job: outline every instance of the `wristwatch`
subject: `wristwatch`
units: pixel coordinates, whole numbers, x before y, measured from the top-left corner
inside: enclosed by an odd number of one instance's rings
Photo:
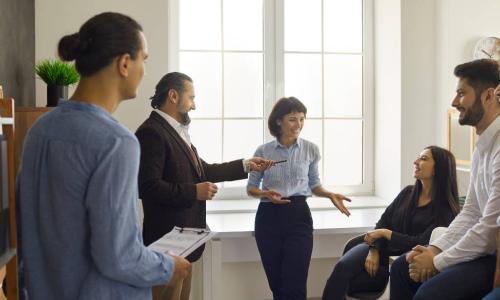
[[[250,159],[243,159],[243,164],[244,172],[249,173],[251,171],[250,166],[250,161],[251,163]]]

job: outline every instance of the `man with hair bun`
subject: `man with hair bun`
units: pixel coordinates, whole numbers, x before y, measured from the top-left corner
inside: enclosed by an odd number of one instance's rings
[[[25,139],[20,170],[17,183],[18,189],[20,220],[20,257],[23,263],[22,273],[26,281],[26,289],[29,299],[151,299],[151,286],[177,281],[187,276],[191,266],[184,258],[166,255],[152,251],[144,246],[140,230],[137,208],[138,198],[139,143],[133,134],[114,119],[111,115],[122,101],[136,97],[138,87],[144,74],[144,62],[148,56],[147,43],[141,27],[135,20],[122,14],[109,12],[97,15],[86,21],[77,33],[63,37],[58,44],[59,57],[67,61],[74,60],[81,79],[72,97],[41,117],[33,126]]]

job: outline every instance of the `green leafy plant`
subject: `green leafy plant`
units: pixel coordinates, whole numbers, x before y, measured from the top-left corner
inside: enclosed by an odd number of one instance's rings
[[[79,81],[80,77],[73,64],[66,63],[60,60],[45,59],[37,63],[35,67],[35,72],[39,78],[43,80],[46,84],[51,85],[59,85],[63,86],[72,85]]]

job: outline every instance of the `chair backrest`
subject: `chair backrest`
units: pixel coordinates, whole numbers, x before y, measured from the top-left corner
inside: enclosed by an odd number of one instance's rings
[[[387,286],[387,283],[383,290],[374,292],[366,292],[348,293],[346,299],[349,300],[374,300],[380,298],[384,293]],[[343,251],[343,255],[352,248],[364,242],[364,234],[361,235],[357,236],[356,236],[348,240],[345,245]]]
[[[361,235],[357,236],[356,236],[348,240],[344,246],[342,254],[343,255],[352,248],[357,245],[363,242],[364,242],[364,234]]]
[[[436,240],[446,232],[447,228],[448,227],[436,227],[432,232],[430,237],[429,244],[433,243]]]

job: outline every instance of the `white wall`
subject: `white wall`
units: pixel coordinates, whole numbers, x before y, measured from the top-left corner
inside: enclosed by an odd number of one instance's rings
[[[434,112],[435,106],[435,2],[440,0],[404,0],[401,5],[402,22],[401,37],[402,48],[401,55],[402,73],[401,88],[402,94],[401,113],[401,185],[414,184],[413,171],[413,162],[424,147],[435,143],[436,137]]]
[[[394,198],[402,187],[413,183],[413,161],[424,147],[435,143],[435,123],[434,119],[435,99],[435,32],[435,0],[376,0],[374,21],[375,37],[375,178],[375,190],[377,195],[384,198]]]
[[[401,124],[401,11],[400,0],[377,0],[374,4],[374,38],[375,84],[375,172],[374,177],[376,194],[381,197],[387,199],[393,198],[401,186],[400,172],[401,168]],[[389,178],[392,180],[382,180]]]
[[[145,120],[150,111],[149,98],[154,92],[154,88],[157,82],[167,71],[167,36],[166,32],[167,26],[167,0],[149,0],[145,2],[138,1],[104,0],[71,1],[65,0],[36,0],[35,5],[35,40],[36,50],[35,57],[36,61],[47,58],[57,58],[57,45],[60,38],[67,34],[71,34],[78,31],[80,26],[88,19],[96,14],[107,11],[115,11],[129,15],[138,21],[142,26],[147,39],[150,57],[146,66],[146,74],[140,87],[138,97],[134,99],[123,102],[114,114],[119,121],[133,131]],[[36,100],[37,106],[46,106],[46,85],[40,80],[36,80]]]
[[[436,38],[436,101],[434,118],[436,121],[437,143],[443,146],[447,144],[447,111],[451,106],[451,101],[455,94],[457,78],[453,74],[453,70],[456,65],[471,60],[475,44],[481,37],[492,36],[500,37],[500,0],[478,0],[474,1],[462,0],[442,0],[436,2],[436,27],[437,31]],[[459,171],[458,175],[459,195],[465,195],[469,181],[469,172]]]
[[[490,36],[500,37],[500,0],[418,0],[375,0],[375,106],[375,191],[377,195],[386,198],[393,198],[400,188],[413,182],[412,173],[412,162],[423,147],[433,144],[447,148],[447,114],[455,89],[456,79],[453,75],[453,70],[456,65],[471,60],[474,45],[481,37]],[[459,172],[460,195],[465,194],[468,178],[467,172]]]
[[[437,76],[436,85],[436,97],[437,101],[435,118],[437,123],[437,142],[446,146],[446,127],[447,109],[451,107],[450,103],[455,93],[456,85],[456,78],[453,74],[453,70],[455,66],[461,63],[472,60],[473,50],[476,42],[481,38],[487,36],[493,36],[500,37],[500,1],[496,0],[441,0],[437,2],[436,10],[437,31],[436,56],[437,67],[436,72]]]
[[[412,162],[423,147],[433,144],[447,148],[447,113],[455,90],[456,80],[452,72],[456,65],[471,60],[475,43],[481,38],[487,36],[500,36],[500,0],[418,0],[375,0],[375,101],[376,105],[375,122],[375,191],[377,195],[385,198],[394,196],[398,189],[413,182],[412,173]],[[464,195],[468,180],[468,172],[459,172],[460,195]]]

